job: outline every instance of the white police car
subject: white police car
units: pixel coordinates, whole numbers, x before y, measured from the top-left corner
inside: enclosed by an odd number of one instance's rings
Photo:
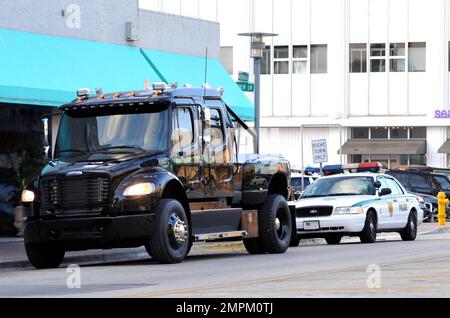
[[[423,222],[423,201],[418,196],[408,193],[394,177],[379,173],[382,166],[378,163],[361,163],[363,164],[328,166],[323,169],[325,177],[319,179],[309,186],[299,199],[294,202],[296,209],[296,221],[298,237],[293,239],[291,245],[298,245],[300,238],[325,238],[328,244],[339,244],[343,236],[359,236],[362,243],[372,243],[376,241],[377,233],[382,232],[398,232],[404,241],[411,241],[416,239],[418,225]]]

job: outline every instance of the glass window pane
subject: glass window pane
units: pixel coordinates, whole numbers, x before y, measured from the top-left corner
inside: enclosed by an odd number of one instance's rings
[[[409,43],[409,49],[408,53],[409,57],[409,61],[408,70],[411,72],[422,72],[426,71],[426,43],[422,42],[412,42],[414,43]]]
[[[426,155],[410,155],[410,165],[421,165],[426,166],[427,162],[427,160]]]
[[[366,72],[367,70],[367,45],[365,44],[350,44],[350,72],[353,73],[357,73]]]
[[[308,57],[307,46],[294,46],[293,49],[293,58],[306,58]]]
[[[311,45],[311,73],[327,73],[327,45]]]
[[[371,53],[370,53],[372,57],[384,57],[386,54],[386,47],[384,43],[380,44],[371,44]]]
[[[289,61],[275,61],[274,66],[274,74],[289,74]]]
[[[289,47],[287,46],[275,46],[274,51],[274,58],[277,59],[285,59],[289,58]]]
[[[407,139],[408,137],[408,130],[406,127],[402,127],[400,128],[391,128],[390,133],[390,138],[393,139]]]
[[[382,166],[384,169],[388,169],[389,156],[387,155],[372,155],[371,157],[371,161],[374,162],[379,162]]]
[[[261,62],[261,74],[271,74],[271,47],[267,45],[263,51],[263,56]]]
[[[426,129],[426,127],[414,127],[410,129],[410,138],[416,139],[414,138],[422,139],[426,139],[427,134]]]
[[[371,128],[371,139],[387,139],[388,137],[388,129],[384,128]]]
[[[293,61],[293,73],[296,74],[302,74],[307,72],[307,61]]]
[[[390,46],[390,56],[397,56],[401,57],[405,56],[405,43],[391,43]]]
[[[391,59],[390,62],[390,71],[393,72],[405,72],[405,59]]]
[[[362,163],[362,155],[351,155],[351,163]]]
[[[369,128],[365,127],[361,128],[352,128],[352,139],[369,139]]]
[[[385,59],[372,59],[371,62],[371,72],[385,72],[386,66],[385,68],[385,63],[386,63]]]

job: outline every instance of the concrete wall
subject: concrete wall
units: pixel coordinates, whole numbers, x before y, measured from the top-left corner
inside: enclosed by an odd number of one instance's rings
[[[219,58],[220,54],[220,28],[218,23],[155,12],[140,10],[137,0],[17,0],[0,0],[0,28],[83,39],[162,50],[198,56],[205,56],[205,47],[209,47],[210,57]],[[126,37],[126,22],[134,22],[138,27],[139,41],[129,42]]]

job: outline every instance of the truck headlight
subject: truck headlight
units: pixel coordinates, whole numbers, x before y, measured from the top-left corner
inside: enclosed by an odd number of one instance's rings
[[[364,209],[361,207],[337,207],[335,210],[334,214],[339,215],[343,215],[358,214],[362,214],[364,213]]]
[[[24,190],[21,195],[21,199],[22,203],[30,203],[34,202],[35,198],[35,195],[33,191],[28,190]]]
[[[123,195],[126,197],[139,196],[147,195],[153,193],[156,189],[156,185],[153,183],[139,183],[127,187],[124,191]]]

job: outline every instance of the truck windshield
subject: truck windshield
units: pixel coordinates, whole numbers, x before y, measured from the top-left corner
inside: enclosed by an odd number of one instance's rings
[[[441,188],[441,189],[446,191],[450,190],[450,181],[444,176],[434,176],[434,178],[439,184]]]
[[[128,113],[124,114],[110,113],[106,115],[93,115],[65,113],[61,121],[56,144],[55,153],[55,158],[79,156],[97,152],[118,152],[122,153],[135,152],[142,152],[146,151],[151,152],[162,151],[168,149],[168,109],[159,112],[149,113]]]
[[[357,195],[375,195],[374,181],[372,177],[339,177],[337,178],[327,178],[319,179],[307,188],[302,197],[303,198],[321,197],[334,196]]]

